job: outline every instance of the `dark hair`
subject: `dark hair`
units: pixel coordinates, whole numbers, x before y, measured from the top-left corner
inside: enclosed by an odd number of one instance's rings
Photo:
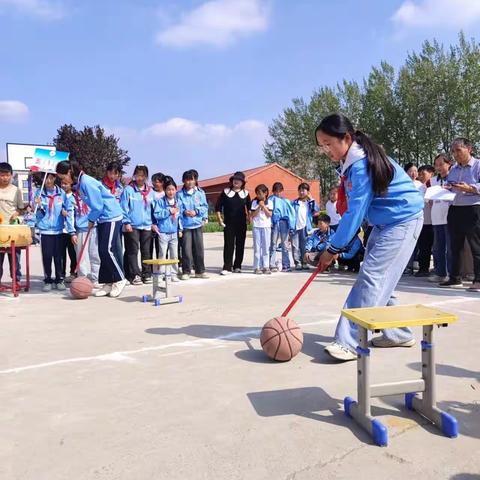
[[[9,163],[5,162],[0,162],[0,173],[7,173],[12,174],[13,172],[12,166]]]
[[[436,156],[434,159],[434,164],[436,160],[440,158],[446,163],[450,165],[452,165],[453,162],[450,156],[444,153],[441,153],[437,155]]]
[[[187,180],[195,180],[196,182],[196,179],[194,171],[190,170],[188,170],[184,172],[182,176],[182,182],[184,182]]]
[[[426,171],[432,174],[436,173],[435,172],[435,168],[433,166],[429,165],[422,165],[418,170],[419,172]]]
[[[148,180],[149,175],[149,171],[147,166],[142,164],[138,165],[136,165],[134,170],[133,173],[134,177],[138,172],[143,172],[147,178]]]
[[[122,167],[118,162],[114,161],[108,163],[106,168],[106,172],[113,172],[119,174],[119,175],[123,173]]]
[[[45,177],[49,175],[53,175],[55,178],[55,185],[60,186],[59,184],[59,180],[55,173],[49,172],[48,173],[42,172],[34,172],[32,175],[32,181],[34,185],[38,188],[40,188],[44,182],[43,182]]]
[[[173,178],[170,176],[164,176],[163,183],[164,181],[164,189],[165,189],[169,186],[174,186],[176,190],[177,189],[177,185]]]
[[[75,160],[69,160],[67,161],[62,161],[57,164],[56,169],[56,174],[67,174],[70,170],[70,175],[74,184],[76,182],[82,170],[80,164]]]
[[[410,162],[404,165],[404,171],[407,172],[413,167],[417,167],[417,165],[411,162]]]
[[[323,221],[324,222],[330,224],[331,220],[330,216],[326,214],[320,214],[317,218],[317,222]]]
[[[310,191],[310,185],[308,183],[302,182],[298,187],[298,191],[302,189],[306,189],[304,190]]]
[[[190,172],[192,172],[193,176],[193,178],[195,181],[196,186],[198,186],[199,173],[198,172],[196,169],[191,169]]]
[[[330,185],[328,192],[329,190],[329,193],[334,190],[338,190],[339,186],[337,185],[332,185],[331,187]]]
[[[153,174],[151,178],[152,183],[158,181],[162,183],[165,183],[165,179],[167,178],[163,173],[159,172],[158,172],[154,174]]]
[[[451,146],[453,147],[454,145],[458,144],[464,147],[471,148],[473,148],[472,142],[468,139],[464,137],[458,137],[454,139]]]
[[[268,197],[269,193],[268,187],[264,184],[258,184],[255,189],[255,193],[258,194],[258,192],[262,192],[263,193]]]
[[[343,139],[347,133],[364,149],[367,156],[367,171],[371,179],[373,192],[377,195],[385,195],[394,176],[394,168],[382,147],[374,142],[365,134],[358,130],[355,131],[351,122],[344,114],[333,114],[324,118],[315,130],[315,137],[318,145],[317,133],[321,131],[328,135],[339,139]]]
[[[284,189],[283,184],[280,182],[275,182],[272,187],[272,192],[274,193],[278,192],[282,192]]]

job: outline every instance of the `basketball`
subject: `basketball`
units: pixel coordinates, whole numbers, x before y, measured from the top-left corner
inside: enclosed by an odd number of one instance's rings
[[[292,320],[286,317],[276,317],[265,324],[262,329],[260,337],[261,345],[263,350],[268,357],[277,361],[288,361],[301,351],[303,343],[303,334],[299,326]]]
[[[91,294],[93,289],[93,285],[91,281],[86,277],[77,277],[71,282],[70,287],[70,292],[73,298],[78,299],[84,299],[88,298]]]

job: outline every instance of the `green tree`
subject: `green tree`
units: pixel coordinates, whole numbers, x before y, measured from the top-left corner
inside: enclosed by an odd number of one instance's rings
[[[130,158],[127,151],[123,149],[118,145],[119,139],[112,135],[106,135],[104,129],[99,126],[91,127],[86,126],[83,130],[77,130],[73,125],[62,125],[57,132],[57,136],[53,139],[53,143],[58,150],[66,151],[70,153],[70,159],[78,161],[86,173],[96,178],[102,178],[108,163],[115,161],[119,163],[122,167],[128,165]]]

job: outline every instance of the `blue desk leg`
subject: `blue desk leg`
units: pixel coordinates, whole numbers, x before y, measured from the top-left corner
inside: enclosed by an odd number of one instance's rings
[[[436,405],[436,379],[435,352],[433,340],[433,325],[423,326],[423,339],[421,344],[422,350],[422,377],[425,383],[425,390],[420,398],[414,393],[408,393],[405,397],[405,403],[407,408],[416,411],[434,424],[442,431],[445,436],[453,438],[458,436],[458,424],[456,419],[451,415],[439,409]]]
[[[370,351],[368,347],[368,337],[367,330],[359,325],[359,346],[357,349],[358,358],[357,359],[357,403],[350,397],[346,397],[344,401],[345,413],[348,417],[352,418],[365,430],[370,434],[376,444],[380,446],[387,446],[388,442],[388,429],[379,421],[371,416],[371,405],[370,400],[371,396],[370,383]]]

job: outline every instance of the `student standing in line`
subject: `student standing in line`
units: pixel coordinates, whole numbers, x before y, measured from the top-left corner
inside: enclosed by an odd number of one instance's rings
[[[224,226],[224,247],[223,254],[224,264],[220,275],[227,275],[231,273],[241,273],[241,269],[244,256],[244,251],[247,228],[247,221],[248,215],[251,205],[251,201],[249,193],[245,188],[246,183],[244,172],[236,172],[229,178],[230,186],[223,190],[217,201],[216,208],[217,219],[219,224]],[[233,258],[235,252],[235,261]]]
[[[164,185],[166,177],[163,173],[159,172],[152,175],[151,179],[152,183],[152,187],[155,200],[156,203],[165,196]],[[150,254],[150,258],[156,258],[160,258],[159,231],[156,218],[154,216],[152,227],[152,240]],[[154,256],[154,250],[155,252],[155,257]]]
[[[121,205],[124,213],[123,224],[125,247],[125,258],[124,263],[127,265],[128,279],[132,285],[140,285],[144,283],[148,284],[152,282],[152,270],[150,265],[146,265],[142,262],[151,258],[152,231],[154,204],[155,206],[155,197],[153,191],[148,183],[148,168],[144,165],[137,165],[134,170],[132,182],[123,190],[121,201]],[[138,256],[139,250],[141,255],[141,269],[138,263]]]
[[[273,201],[268,199],[268,189],[264,184],[260,184],[255,188],[256,197],[251,204],[251,215],[253,227],[252,228],[254,248],[254,274],[271,274],[270,265],[269,254],[271,239],[271,219],[273,211]]]
[[[205,279],[209,278],[205,271],[204,257],[203,226],[204,220],[208,215],[208,206],[205,194],[197,185],[197,178],[194,172],[190,170],[183,173],[182,177],[183,187],[176,196],[181,204],[181,221],[183,226],[182,249],[182,273],[181,280],[188,280],[192,273],[192,269],[195,268],[195,277]]]
[[[77,256],[75,246],[72,242],[72,237],[70,233],[68,233],[65,227],[62,234],[62,273],[66,283],[70,283],[76,276],[75,272],[77,264]],[[72,205],[72,208],[69,213],[71,216],[71,223],[74,224],[74,213],[72,200],[73,200],[72,184],[67,182],[63,181],[61,183],[61,187],[66,196],[68,205]],[[70,261],[69,276],[66,276],[67,266],[67,252]]]
[[[330,218],[330,229],[335,230],[341,218],[337,211],[338,187],[333,185],[329,190],[328,195],[328,200],[325,205],[326,213]]]
[[[305,246],[309,233],[312,231],[313,219],[319,216],[320,210],[315,200],[310,197],[310,186],[306,183],[301,183],[298,188],[298,198],[292,202],[295,213],[295,227],[292,236],[292,253],[296,270],[309,269],[308,264],[304,262]]]
[[[99,282],[103,287],[94,294],[98,297],[105,296],[118,297],[122,292],[127,282],[124,277],[123,272],[114,254],[114,246],[117,241],[117,237],[121,234],[123,212],[118,202],[112,193],[99,181],[84,173],[78,162],[72,160],[60,162],[57,166],[57,173],[61,180],[66,180],[76,184],[75,193],[76,199],[84,201],[90,210],[88,214],[88,228],[93,228],[97,223],[98,251],[100,259]]]
[[[36,220],[36,226],[40,232],[42,260],[44,272],[44,281],[43,292],[49,292],[54,288],[63,292],[66,288],[64,283],[63,264],[63,254],[62,250],[63,242],[62,237],[65,226],[69,235],[75,234],[72,219],[72,209],[71,205],[68,201],[64,191],[56,184],[56,175],[48,172],[45,179],[43,190],[39,188],[35,193],[34,198],[37,205]],[[55,280],[52,279],[52,260],[55,268]]]

